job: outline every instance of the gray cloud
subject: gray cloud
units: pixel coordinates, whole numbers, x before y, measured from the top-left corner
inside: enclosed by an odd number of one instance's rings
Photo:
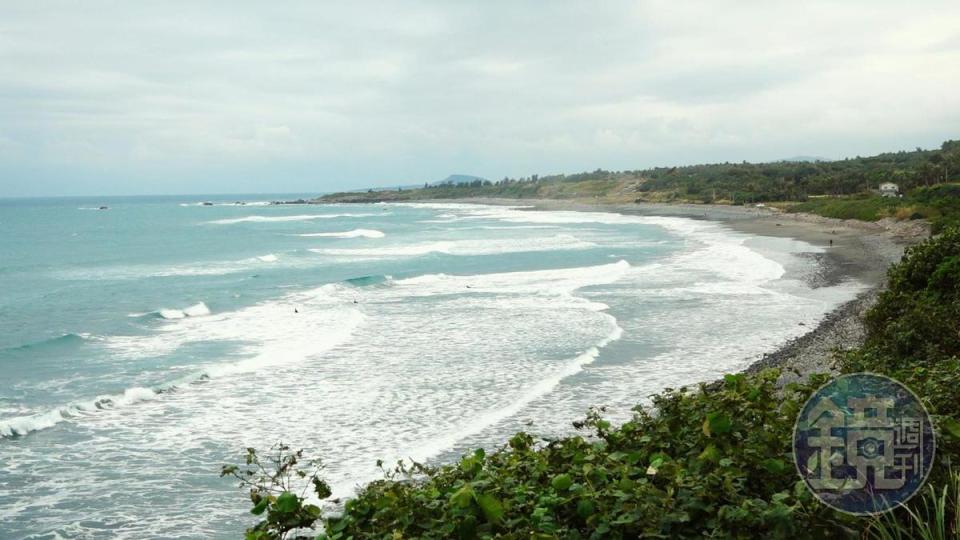
[[[875,1],[827,2],[654,2],[357,2],[341,7],[312,2],[269,5],[249,2],[5,2],[0,8],[0,195],[249,191],[314,191],[434,180],[456,171],[493,177],[723,160],[772,159],[801,153],[834,157],[937,144],[960,124],[960,33],[953,22],[960,19],[960,5],[952,1],[911,3]]]

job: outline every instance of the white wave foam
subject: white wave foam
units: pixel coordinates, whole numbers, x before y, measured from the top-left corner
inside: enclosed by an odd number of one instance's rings
[[[552,229],[561,228],[557,225],[514,225],[502,226],[488,225],[490,226],[468,227],[464,229],[498,230],[507,230],[530,229]]]
[[[53,426],[61,422],[66,419],[64,410],[59,409],[36,415],[16,417],[5,420],[0,420],[0,437],[10,437],[26,435],[31,432],[48,428]]]
[[[435,203],[413,202],[406,203],[404,202],[396,202],[394,203],[382,203],[387,206],[393,206],[413,208],[420,208],[455,211],[462,210],[468,211],[479,210],[483,210],[493,208],[503,208],[516,209],[535,208],[531,205],[512,205],[498,206],[470,203]]]
[[[368,217],[379,216],[388,214],[360,213],[342,213],[338,214],[315,214],[293,215],[271,216],[255,215],[238,218],[229,218],[216,220],[205,222],[209,224],[218,224],[222,225],[242,223],[260,223],[283,222],[306,221],[320,219],[351,218]]]
[[[212,313],[203,301],[198,303],[183,309],[160,309],[157,312],[161,318],[171,320],[182,319],[188,317],[197,317],[209,315]]]
[[[702,290],[757,291],[758,286],[781,278],[786,271],[782,265],[745,245],[747,236],[733,232],[714,222],[677,217],[642,216],[600,212],[524,210],[520,207],[472,205],[464,205],[457,207],[467,218],[492,219],[508,223],[531,224],[535,226],[589,224],[612,225],[653,225],[674,233],[692,243],[691,247],[672,259],[656,267],[650,267],[648,271],[660,268],[664,275],[688,275],[698,273],[711,282]],[[712,283],[718,277],[727,283],[722,287]],[[804,251],[816,251],[813,245]]]
[[[17,417],[4,420],[0,420],[0,437],[11,437],[27,435],[32,432],[52,427],[64,421],[90,414],[100,410],[124,407],[144,401],[155,399],[158,395],[157,391],[141,387],[127,388],[122,394],[99,396],[91,401],[75,403],[39,414]]]
[[[402,245],[385,246],[376,248],[327,248],[309,249],[312,252],[324,255],[348,257],[356,259],[406,257],[413,257],[436,253],[455,255],[488,255],[506,253],[585,249],[596,247],[594,243],[581,240],[569,234],[561,234],[551,237],[528,238],[522,239],[484,239],[439,241]]]
[[[662,277],[685,276],[689,278],[685,287],[702,292],[728,291],[746,293],[757,292],[758,288],[782,278],[786,272],[783,265],[746,245],[747,236],[733,232],[716,223],[682,218],[637,216],[645,223],[658,226],[678,234],[691,243],[690,248],[663,262],[651,266],[649,270],[657,270]],[[807,244],[796,247],[805,251],[817,251],[814,246]],[[697,280],[698,275],[706,281]]]
[[[597,344],[569,361],[548,376],[536,382],[525,389],[507,406],[483,412],[471,418],[469,422],[458,429],[443,436],[418,445],[408,456],[415,461],[422,462],[443,452],[452,449],[460,442],[508,418],[515,416],[531,403],[553,391],[565,379],[583,371],[586,366],[592,363],[599,357],[600,349],[622,337],[623,331],[614,317],[606,315],[612,327],[611,332]]]
[[[339,299],[330,294],[342,286],[329,284],[313,290],[288,295],[276,300],[254,305],[240,310],[199,317],[206,306],[198,303],[196,315],[185,313],[183,318],[175,316],[153,336],[111,336],[102,338],[102,345],[118,356],[130,358],[152,357],[170,353],[186,343],[217,341],[250,344],[241,348],[238,355],[255,355],[261,348],[278,353],[277,358],[308,355],[326,348],[328,344],[334,344],[347,337],[339,331],[345,328],[353,329],[361,322],[360,311],[353,309],[351,299]],[[262,358],[256,362],[244,364],[252,368],[257,362],[266,364],[268,359]],[[323,338],[315,336],[317,329],[324,329]]]
[[[57,272],[56,275],[69,279],[91,279],[95,280],[110,279],[123,280],[150,277],[199,276],[223,275],[253,270],[263,267],[263,263],[279,263],[281,258],[273,253],[234,261],[210,261],[166,267],[150,265],[139,265],[104,267],[88,270],[77,270]],[[314,264],[308,260],[303,258],[299,260],[293,259],[280,263],[285,266],[296,266],[300,264],[310,266]]]
[[[202,301],[196,304],[186,308],[183,311],[184,314],[189,317],[194,317],[210,315],[211,313],[208,307]]]
[[[698,229],[700,224],[713,225],[713,223],[693,220],[688,218],[643,216],[604,212],[552,210],[537,210],[528,205],[492,205],[448,203],[393,203],[399,206],[403,206],[456,211],[456,214],[447,214],[462,219],[489,219],[509,223],[544,225],[604,224],[613,225],[650,224],[662,225],[681,232],[681,229]]]
[[[311,291],[289,295],[279,300],[267,302],[236,311],[205,317],[211,313],[203,302],[182,310],[165,310],[169,323],[152,336],[108,336],[101,338],[102,344],[116,355],[132,358],[150,357],[171,352],[187,343],[217,341],[247,343],[238,353],[241,358],[211,364],[155,390],[141,387],[129,388],[121,394],[100,396],[91,401],[74,403],[39,414],[0,420],[0,437],[20,436],[56,425],[64,421],[109,409],[124,407],[156,398],[164,392],[184,386],[199,380],[256,372],[266,368],[279,369],[291,367],[304,360],[316,357],[347,340],[364,319],[363,314],[346,302],[330,296],[329,292],[341,286],[328,285]]]
[[[588,286],[614,283],[626,275],[633,268],[627,261],[621,260],[610,264],[562,269],[469,275],[430,274],[394,281],[393,284],[396,289],[413,296],[426,296],[455,293],[475,292],[545,294],[568,294],[580,288]]]
[[[133,268],[130,277],[143,277],[144,275],[156,277],[224,275],[261,268],[263,263],[274,263],[279,262],[279,257],[273,253],[236,261],[216,261],[193,265],[176,266],[167,268],[147,268],[138,272]],[[109,276],[108,272],[102,273]]]
[[[346,238],[355,238],[359,237],[368,238],[382,238],[386,235],[379,230],[365,229],[355,229],[350,231],[318,233],[312,233],[300,234],[297,236],[306,237],[323,237]]]

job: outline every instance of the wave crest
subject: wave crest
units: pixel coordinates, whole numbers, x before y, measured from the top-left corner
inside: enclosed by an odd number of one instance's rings
[[[283,222],[308,221],[318,219],[351,218],[380,216],[385,214],[361,213],[342,213],[338,214],[314,214],[294,215],[272,216],[255,215],[236,218],[229,218],[210,221],[205,223],[212,224],[225,225],[241,223],[260,223]]]
[[[32,432],[46,429],[73,418],[101,410],[123,407],[144,401],[155,399],[162,390],[154,390],[142,387],[127,388],[122,394],[99,396],[93,400],[86,402],[75,403],[39,414],[16,417],[0,421],[0,438],[11,438],[24,436]]]
[[[382,238],[386,235],[379,230],[367,229],[355,229],[350,231],[336,232],[314,233],[300,234],[301,237],[322,237],[345,238],[355,238],[359,237],[368,238]]]
[[[182,319],[188,317],[199,317],[212,314],[209,308],[203,301],[183,309],[160,309],[155,313],[161,318],[169,320]]]

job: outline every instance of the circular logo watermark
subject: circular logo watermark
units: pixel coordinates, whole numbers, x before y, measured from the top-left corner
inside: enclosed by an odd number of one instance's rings
[[[861,515],[881,513],[903,504],[921,488],[933,464],[935,449],[934,429],[930,417],[920,401],[909,389],[894,379],[872,373],[858,373],[839,377],[823,386],[811,396],[799,414],[794,432],[793,442],[794,456],[798,471],[808,487],[822,502],[840,511]]]

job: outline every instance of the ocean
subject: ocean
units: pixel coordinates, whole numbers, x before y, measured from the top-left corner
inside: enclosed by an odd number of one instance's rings
[[[710,380],[741,368],[816,325],[825,314],[863,289],[857,281],[819,287],[814,279],[823,249],[797,240],[745,235],[713,222],[676,218],[456,204],[268,205],[271,196],[209,197],[0,200],[0,538],[235,538],[253,521],[245,495],[218,474],[222,464],[239,462],[246,446],[265,449],[279,440],[325,461],[324,475],[338,496],[349,496],[356,485],[381,477],[376,460],[445,463],[478,446],[494,450],[519,429],[547,437],[568,434],[591,406],[606,406],[609,417],[620,422],[658,390]]]

